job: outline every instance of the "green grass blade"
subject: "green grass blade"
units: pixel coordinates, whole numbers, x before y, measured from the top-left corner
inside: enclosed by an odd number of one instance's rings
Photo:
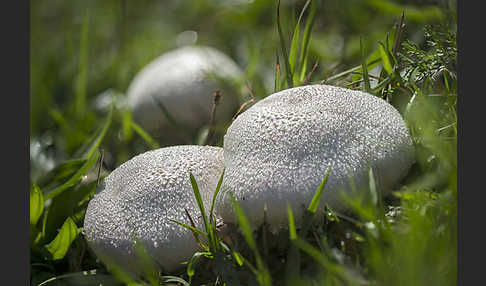
[[[297,22],[295,25],[290,47],[289,58],[289,62],[290,68],[293,74],[293,84],[296,85],[296,81],[297,79],[295,78],[296,74],[297,60],[297,54],[299,49],[300,31],[301,20],[302,20],[304,13],[309,5],[311,1],[312,0],[307,0],[300,14]]]
[[[104,124],[100,132],[91,145],[91,146],[87,151],[82,157],[86,158],[90,158],[97,150],[106,134],[112,122],[113,112],[114,107],[112,103],[111,107]]]
[[[392,65],[389,56],[385,47],[382,42],[378,42],[379,46],[379,49],[383,67],[387,73],[387,74],[391,74],[392,70]]]
[[[185,286],[189,286],[190,284],[188,282],[181,278],[176,276],[162,276],[161,278],[163,283],[170,283],[172,282],[179,283]],[[162,284],[164,285],[166,284]]]
[[[150,148],[155,149],[161,148],[160,147],[160,146],[156,140],[151,137],[151,136],[132,120],[131,119],[130,124],[131,128],[145,141]]]
[[[196,181],[192,173],[190,173],[190,177],[191,183],[197,203],[201,213],[202,218],[203,218],[205,229],[208,234],[209,238],[209,242],[212,247],[210,248],[218,247],[214,244],[216,244],[216,240],[214,232],[212,227],[209,223],[204,206],[200,192]]]
[[[309,211],[312,213],[316,213],[318,207],[321,200],[322,193],[324,189],[329,175],[331,170],[331,167],[329,167],[326,172],[326,173],[317,190],[312,200],[307,209]]]
[[[303,82],[305,79],[307,71],[307,62],[309,47],[310,40],[313,26],[315,21],[315,17],[317,9],[318,4],[318,0],[313,0],[311,4],[310,12],[305,25],[300,55],[299,59],[300,67],[301,67],[300,74],[300,82]]]
[[[243,266],[244,262],[244,258],[242,256],[239,252],[233,250],[232,252],[231,252],[233,256],[235,259],[235,260],[239,266]]]
[[[371,197],[372,202],[373,206],[376,206],[378,201],[378,196],[376,188],[376,185],[372,168],[370,168],[369,171],[369,186]]]
[[[287,208],[289,227],[289,236],[291,243],[287,253],[287,262],[285,268],[286,268],[285,275],[285,279],[288,284],[295,284],[294,282],[299,280],[300,271],[300,266],[301,262],[299,249],[297,247],[293,242],[297,239],[297,233],[295,224],[294,217],[290,204],[287,203]]]
[[[131,111],[129,110],[122,110],[121,112],[121,116],[123,136],[124,140],[127,141],[131,140],[133,133],[132,120],[133,122]]]
[[[139,261],[142,271],[143,277],[149,281],[152,286],[158,286],[158,272],[157,267],[154,261],[150,256],[142,240],[138,236],[135,239],[135,250],[137,255],[140,260]]]
[[[289,227],[289,236],[290,240],[294,240],[297,238],[297,234],[295,225],[294,218],[292,210],[290,206],[291,205],[287,203],[287,208]]]
[[[52,242],[45,246],[49,252],[52,256],[52,260],[58,260],[63,258],[67,252],[71,244],[77,236],[80,233],[81,229],[77,227],[72,218],[68,217],[62,226],[59,232],[56,236]]]
[[[443,11],[439,7],[430,5],[426,6],[417,7],[409,5],[403,5],[397,4],[391,1],[383,0],[367,0],[366,2],[371,6],[383,13],[395,15],[401,15],[404,10],[408,19],[419,22],[437,21],[443,19],[444,15]]]
[[[168,219],[171,221],[181,226],[198,234],[199,235],[206,237],[208,237],[208,234],[201,231],[191,226],[177,221],[172,219]]]
[[[396,66],[395,66],[390,74],[382,81],[376,86],[375,86],[371,92],[373,94],[375,94],[381,90],[388,84],[391,82],[394,77],[396,69]]]
[[[192,280],[192,278],[195,274],[195,269],[197,261],[203,256],[205,257],[212,254],[209,252],[197,252],[195,253],[194,253],[189,262],[186,269],[186,272],[189,278],[189,284],[191,284]]]
[[[53,169],[43,176],[38,180],[38,186],[42,188],[47,188],[54,185],[56,183],[63,182],[73,175],[87,160],[85,159],[73,159],[62,162]]]
[[[293,87],[292,78],[293,78],[292,73],[292,71],[290,67],[289,58],[286,47],[285,40],[282,30],[280,20],[280,0],[278,0],[277,7],[277,26],[280,42],[280,46],[284,57],[284,61],[287,79],[287,84],[289,88]]]
[[[320,251],[307,242],[298,236],[294,241],[295,245],[304,252],[311,257],[322,266],[322,267],[327,268],[329,264],[328,260],[324,256]]]
[[[289,65],[293,75],[295,78],[295,72],[297,61],[297,54],[299,46],[300,22],[300,17],[299,20],[295,27],[293,35],[291,41],[289,55]],[[294,86],[295,85],[295,81],[293,81]]]
[[[330,82],[338,79],[348,75],[354,72],[360,72],[358,71],[362,70],[362,65],[361,65],[354,67],[337,74],[327,78],[327,79],[321,81],[321,84],[329,83]],[[373,59],[369,59],[367,63],[368,68],[371,68],[377,65],[381,60],[381,58],[371,58]]]
[[[43,212],[44,208],[44,199],[42,193],[40,189],[35,183],[31,183],[30,196],[30,224],[32,225],[36,225],[39,219]]]
[[[370,81],[368,73],[368,69],[366,57],[365,48],[363,44],[362,38],[360,36],[360,47],[362,63],[362,71],[363,75],[364,87],[366,92],[371,93]]]
[[[75,185],[82,177],[98,160],[100,156],[99,152],[93,154],[79,170],[66,182],[53,190],[49,192],[45,195],[45,200],[51,199],[57,196],[67,189]]]
[[[223,169],[223,171],[218,182],[217,186],[212,198],[211,206],[210,211],[210,215],[209,220],[211,225],[214,219],[213,218],[213,216],[214,208],[217,196],[220,190],[222,183],[225,171],[225,169]]]
[[[246,216],[241,208],[234,198],[235,197],[231,197],[233,206],[236,213],[238,224],[240,228],[243,233],[243,236],[253,253],[255,257],[257,265],[257,279],[260,285],[271,285],[271,277],[266,266],[264,265],[258,250],[256,242],[252,234],[252,230],[249,222]]]
[[[243,235],[247,243],[250,247],[251,249],[256,251],[257,249],[256,243],[254,239],[252,234],[252,230],[250,224],[241,208],[234,198],[233,196],[232,198],[232,202],[234,209],[236,213],[237,219],[239,226],[243,233]]]

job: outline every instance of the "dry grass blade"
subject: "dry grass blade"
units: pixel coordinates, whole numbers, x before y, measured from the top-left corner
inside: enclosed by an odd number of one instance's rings
[[[255,97],[253,92],[250,87],[249,87],[247,83],[246,86],[250,93],[250,99],[243,103],[235,114],[232,119],[234,121],[243,111],[247,105],[255,101]]]
[[[100,149],[99,151],[101,155],[98,162],[99,166],[98,167],[97,177],[96,186],[98,186],[99,185],[101,169],[104,161],[104,149]]]
[[[208,145],[214,133],[214,124],[216,109],[219,104],[221,101],[222,95],[220,91],[221,90],[216,90],[212,95],[213,100],[212,101],[212,111],[210,117],[209,127],[207,136],[203,145]]]
[[[312,75],[318,66],[319,61],[317,59],[312,69],[307,76],[303,83],[305,85],[309,82]]]
[[[195,230],[196,228],[195,224],[187,209],[185,208],[184,208],[186,216],[187,216],[190,222],[191,225]],[[201,242],[198,235],[195,231],[192,231],[194,237],[197,242],[198,246],[204,249],[204,247]]]
[[[402,13],[399,25],[397,29],[397,34],[395,40],[394,46],[392,50],[393,56],[396,57],[398,51],[399,51],[401,40],[403,34],[403,30],[405,26],[404,23],[404,11],[402,11]]]

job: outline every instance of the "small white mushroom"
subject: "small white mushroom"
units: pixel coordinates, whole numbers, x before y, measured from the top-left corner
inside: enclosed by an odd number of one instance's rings
[[[324,191],[320,207],[326,203],[336,210],[342,210],[343,205],[339,194],[340,190],[349,190],[349,176],[353,177],[357,189],[367,188],[369,183],[368,177],[369,167],[373,169],[378,191],[386,192],[405,176],[414,160],[413,144],[406,125],[398,111],[391,105],[378,97],[365,93],[337,87],[322,85],[310,85],[281,91],[263,99],[244,112],[230,125],[224,138],[225,175],[216,206],[218,213],[225,222],[235,222],[236,218],[229,197],[230,192],[243,209],[255,228],[263,222],[264,204],[267,203],[267,223],[275,228],[287,226],[287,201],[291,206],[298,223],[330,166],[331,171]]]
[[[242,71],[232,59],[214,48],[202,46],[186,46],[167,52],[154,60],[140,71],[133,80],[127,91],[127,103],[133,114],[135,121],[154,136],[159,137],[171,126],[160,106],[160,102],[165,107],[177,124],[185,127],[187,131],[196,130],[209,123],[212,111],[212,97],[215,90],[220,90],[223,97],[216,110],[215,120],[217,121],[231,118],[238,107],[239,102],[237,92],[227,84],[223,84],[223,81],[232,81],[239,78],[243,75]]]
[[[223,170],[223,151],[221,147],[201,146],[173,146],[146,152],[135,157],[121,165],[104,179],[104,188],[89,202],[84,221],[84,233],[89,246],[102,261],[114,263],[128,271],[137,273],[141,270],[135,246],[137,241],[143,245],[152,258],[168,272],[182,266],[181,262],[188,260],[198,247],[191,231],[169,220],[171,219],[190,225],[190,221],[184,212],[186,208],[197,228],[204,231],[201,215],[194,195],[189,176],[189,171],[193,174],[198,184],[205,207],[209,209],[213,194]]]

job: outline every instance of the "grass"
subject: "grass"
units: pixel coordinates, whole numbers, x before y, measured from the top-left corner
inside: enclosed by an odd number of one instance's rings
[[[455,11],[447,4],[421,7],[415,0],[404,5],[391,1],[309,1],[290,4],[285,1],[258,1],[240,6],[227,6],[215,1],[186,2],[132,6],[129,1],[110,1],[87,4],[79,1],[72,6],[53,1],[43,4],[31,2],[31,146],[39,146],[31,151],[30,232],[31,285],[159,285],[173,283],[180,285],[427,285],[455,285],[457,280],[457,144]],[[86,208],[98,185],[109,171],[138,153],[166,146],[133,122],[130,112],[117,103],[136,71],[163,51],[175,47],[176,34],[186,30],[197,30],[199,44],[208,44],[222,49],[246,67],[244,85],[251,87],[251,98],[246,106],[272,93],[289,87],[320,83],[336,85],[369,92],[388,101],[398,109],[409,127],[416,150],[416,161],[409,174],[391,195],[384,197],[375,190],[370,169],[370,187],[344,199],[350,211],[339,213],[325,206],[325,212],[317,209],[325,179],[304,217],[305,227],[296,229],[292,209],[288,207],[289,231],[273,235],[264,224],[254,231],[234,200],[239,219],[231,235],[221,233],[213,215],[214,200],[221,185],[222,175],[208,213],[198,194],[197,178],[189,176],[206,226],[203,231],[181,223],[199,238],[202,247],[182,269],[173,273],[150,271],[143,277],[134,278],[113,266],[100,263],[87,247],[81,228]],[[113,89],[113,104],[102,112],[93,107],[96,96]],[[222,142],[222,133],[213,133],[211,142]],[[219,130],[231,122],[213,128]],[[142,258],[145,250],[139,249]]]

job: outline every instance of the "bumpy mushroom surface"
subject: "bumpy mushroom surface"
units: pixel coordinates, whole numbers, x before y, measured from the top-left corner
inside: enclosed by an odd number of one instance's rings
[[[186,208],[198,229],[204,230],[200,214],[190,181],[189,172],[193,174],[198,184],[205,207],[209,208],[213,194],[223,170],[223,151],[221,147],[199,146],[173,146],[146,152],[135,157],[121,165],[104,179],[104,188],[89,202],[84,221],[84,233],[89,246],[102,261],[115,263],[126,270],[137,273],[141,270],[135,246],[137,240],[141,242],[151,257],[167,271],[171,271],[181,266],[181,262],[186,261],[198,248],[192,232],[174,223],[171,219],[191,225],[184,209]]]
[[[199,46],[185,46],[166,53],[155,59],[140,71],[133,80],[127,91],[127,104],[132,111],[135,119],[144,129],[157,136],[166,131],[170,125],[158,102],[162,103],[176,122],[178,124],[192,130],[196,130],[204,125],[209,123],[212,110],[212,94],[219,89],[223,97],[221,102],[216,111],[215,120],[230,119],[238,107],[238,96],[234,89],[222,83],[225,80],[231,81],[242,76],[242,71],[233,60],[223,53],[211,47]]]
[[[231,192],[254,226],[262,224],[264,203],[268,203],[267,222],[272,226],[283,227],[287,226],[287,201],[291,206],[298,223],[329,167],[331,171],[325,188],[320,206],[326,203],[336,210],[342,210],[343,205],[338,191],[349,190],[349,176],[353,177],[357,189],[367,188],[369,183],[368,177],[369,167],[373,169],[378,191],[386,192],[406,174],[414,159],[413,145],[407,127],[398,111],[384,100],[370,94],[337,87],[322,85],[310,85],[281,91],[263,99],[241,114],[229,127],[224,138],[225,175],[216,206],[218,213],[225,222],[235,222],[236,220],[229,196]]]

